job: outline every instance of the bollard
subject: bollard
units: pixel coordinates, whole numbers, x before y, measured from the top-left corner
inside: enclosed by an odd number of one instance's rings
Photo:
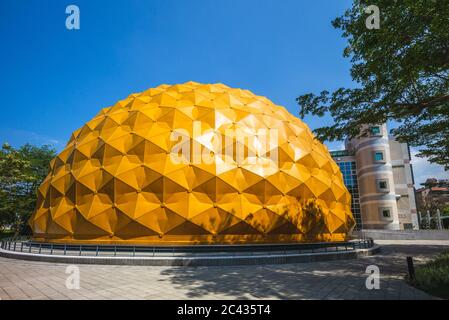
[[[415,271],[414,267],[413,258],[411,257],[407,257],[407,262],[409,278],[412,281],[416,280],[415,279]]]

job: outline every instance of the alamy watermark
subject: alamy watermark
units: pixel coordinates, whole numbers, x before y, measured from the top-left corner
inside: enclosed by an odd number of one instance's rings
[[[370,15],[366,18],[365,23],[366,28],[370,30],[375,29],[380,29],[380,10],[378,6],[374,5],[371,5],[366,8],[365,9],[365,13],[369,14]]]
[[[67,29],[70,30],[79,30],[80,28],[80,10],[78,6],[72,4],[66,7],[65,13],[69,15],[70,16],[67,16],[65,24]]]
[[[65,272],[68,276],[65,283],[67,289],[72,290],[76,290],[80,289],[80,270],[78,266],[76,265],[69,265],[68,267],[67,265]]]
[[[379,290],[380,288],[380,270],[378,266],[374,265],[368,265],[366,269],[365,273],[369,274],[369,275],[365,281],[365,285],[368,290]]]

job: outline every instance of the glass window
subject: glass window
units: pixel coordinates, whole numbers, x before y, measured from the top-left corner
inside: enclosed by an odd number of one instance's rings
[[[383,219],[392,221],[392,208],[390,207],[379,207],[378,209],[380,217]]]
[[[351,207],[356,223],[355,230],[359,230],[363,228],[362,224],[361,211],[359,200],[359,193],[357,179],[356,170],[357,166],[355,161],[346,162],[342,161],[342,162],[337,163],[343,175],[344,184],[345,184],[348,190],[352,196]]]
[[[376,136],[381,134],[380,127],[376,126],[374,126],[370,128],[371,135],[372,135]]]
[[[388,180],[386,179],[381,179],[377,180],[377,188],[379,192],[387,192],[389,191]]]
[[[374,160],[377,162],[383,161],[384,159],[384,155],[382,151],[376,151],[374,154]]]
[[[380,212],[383,218],[391,218],[391,208],[380,208]]]

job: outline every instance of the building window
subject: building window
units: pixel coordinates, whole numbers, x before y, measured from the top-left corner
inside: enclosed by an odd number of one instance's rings
[[[404,230],[413,230],[413,224],[411,223],[404,223]]]
[[[379,210],[380,213],[382,218],[385,219],[391,219],[391,208],[387,207],[383,207],[379,208]]]
[[[378,179],[377,182],[377,188],[378,192],[389,192],[389,188],[388,181],[387,179]]]
[[[337,163],[340,168],[343,175],[345,185],[351,194],[352,201],[351,202],[351,210],[356,221],[355,230],[359,230],[363,229],[363,223],[361,215],[361,210],[360,205],[358,184],[356,172],[356,163],[353,161],[337,161]]]
[[[373,158],[374,156],[374,162],[379,163],[385,163],[385,155],[383,151],[374,151]]]
[[[379,136],[383,135],[381,133],[381,128],[378,126],[372,126],[374,127],[370,127],[370,132],[371,136]]]

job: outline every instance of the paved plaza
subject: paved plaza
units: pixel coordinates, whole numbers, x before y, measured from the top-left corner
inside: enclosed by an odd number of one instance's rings
[[[416,264],[423,263],[439,252],[449,249],[449,241],[375,241],[383,247],[379,255],[351,260],[275,265],[214,267],[173,267],[80,265],[80,289],[67,289],[66,282],[68,275],[66,271],[67,265],[0,258],[0,298],[4,300],[9,299],[232,299],[434,299],[430,296],[410,286],[403,280],[407,270],[406,256],[413,256]],[[365,272],[368,265],[378,265],[381,274],[379,290],[367,290],[365,284],[367,275]]]

